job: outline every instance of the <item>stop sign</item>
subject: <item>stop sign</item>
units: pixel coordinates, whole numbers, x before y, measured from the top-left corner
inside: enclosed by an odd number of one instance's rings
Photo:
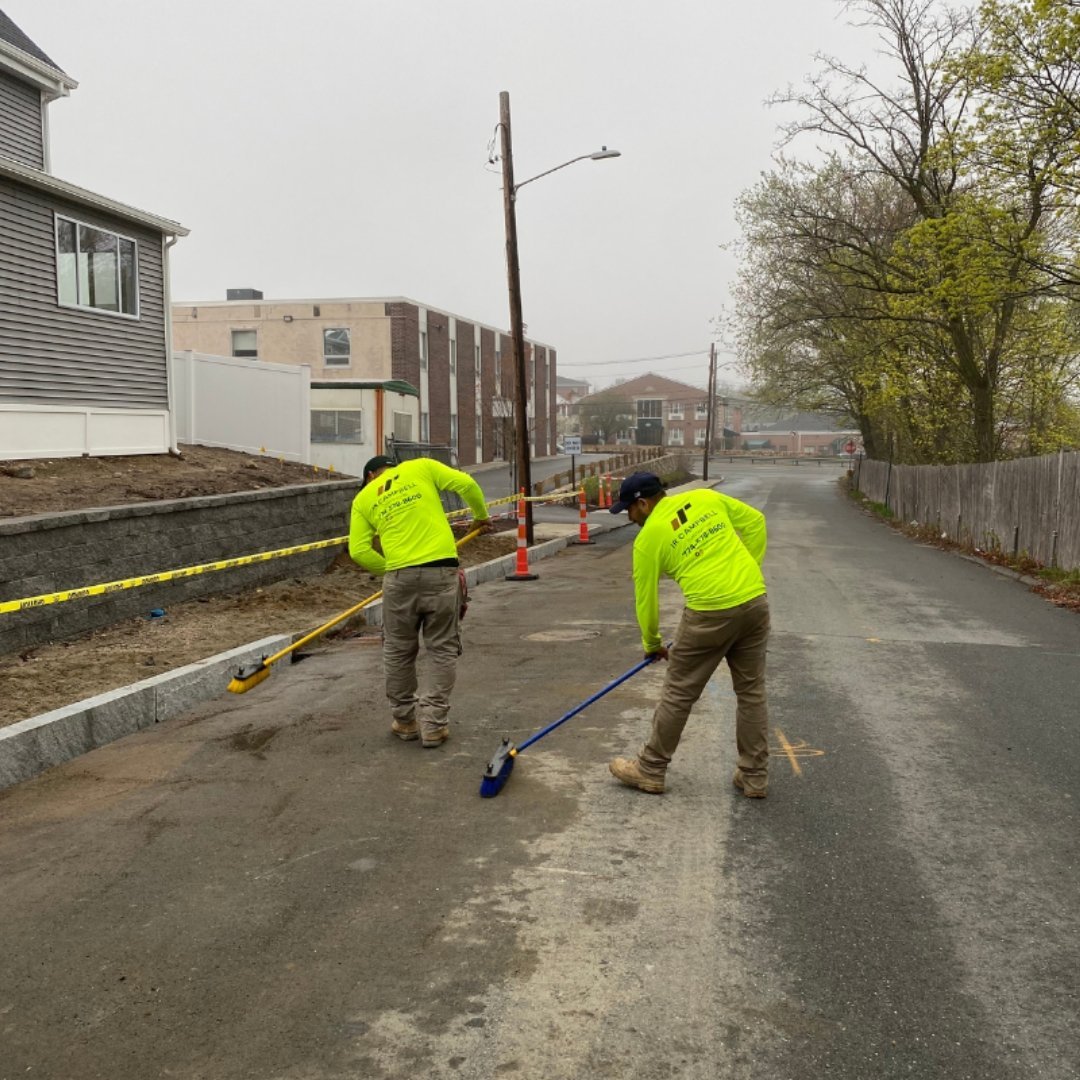
[[[848,440],[844,446],[844,451],[850,455],[853,455],[856,450],[856,443],[852,440]]]

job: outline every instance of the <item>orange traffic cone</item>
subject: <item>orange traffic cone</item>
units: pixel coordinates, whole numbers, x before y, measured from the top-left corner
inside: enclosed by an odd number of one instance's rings
[[[594,542],[589,536],[587,518],[586,496],[584,487],[579,489],[579,538],[572,543],[583,545],[593,544]]]
[[[538,575],[529,572],[526,526],[526,512],[525,489],[522,487],[518,501],[518,521],[516,563],[515,572],[511,575],[507,575],[505,581],[524,581],[537,579]]]

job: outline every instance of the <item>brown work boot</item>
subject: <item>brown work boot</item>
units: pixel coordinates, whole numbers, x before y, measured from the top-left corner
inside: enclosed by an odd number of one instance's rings
[[[651,794],[663,794],[665,786],[663,774],[658,775],[645,773],[641,767],[640,763],[637,759],[617,758],[609,762],[609,770],[613,776],[623,784]]]
[[[395,719],[392,723],[391,730],[393,734],[403,741],[411,741],[416,740],[419,736],[419,727],[415,719],[406,723],[402,723]]]
[[[755,782],[753,786],[747,787],[747,779],[740,768],[737,768],[734,774],[733,781],[735,787],[740,790],[745,797],[752,798],[763,798],[767,797],[767,783],[764,779],[759,783]]]
[[[449,727],[447,723],[439,727],[435,727],[428,729],[423,732],[421,737],[422,747],[427,748],[435,748],[443,744],[449,738]]]

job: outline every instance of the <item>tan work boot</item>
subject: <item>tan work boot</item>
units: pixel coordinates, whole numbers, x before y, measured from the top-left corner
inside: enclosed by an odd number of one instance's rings
[[[663,775],[657,776],[644,773],[637,759],[616,758],[609,763],[609,770],[613,776],[623,784],[651,794],[660,794],[664,793],[665,783]]]
[[[449,728],[448,724],[444,724],[443,726],[427,730],[422,733],[421,739],[422,747],[427,748],[434,748],[443,744],[449,738]]]
[[[746,779],[740,768],[737,768],[734,774],[733,781],[735,787],[740,790],[745,797],[752,798],[763,798],[767,797],[767,783],[759,787],[748,788],[746,785]]]
[[[402,723],[395,719],[392,723],[391,730],[393,734],[403,741],[411,741],[419,738],[419,727],[415,719],[406,723]]]

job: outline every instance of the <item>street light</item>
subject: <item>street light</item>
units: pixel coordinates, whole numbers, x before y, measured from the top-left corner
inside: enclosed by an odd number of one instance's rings
[[[525,185],[582,160],[599,160],[621,156],[620,152],[603,147],[598,151],[576,157],[517,184],[514,183],[509,92],[502,91],[500,95],[500,124],[506,246],[511,332],[515,377],[515,452],[518,465],[518,485],[531,495],[531,455],[528,425],[528,389],[524,347],[515,203],[518,190]],[[526,541],[530,546],[534,542],[532,504],[526,501]]]

